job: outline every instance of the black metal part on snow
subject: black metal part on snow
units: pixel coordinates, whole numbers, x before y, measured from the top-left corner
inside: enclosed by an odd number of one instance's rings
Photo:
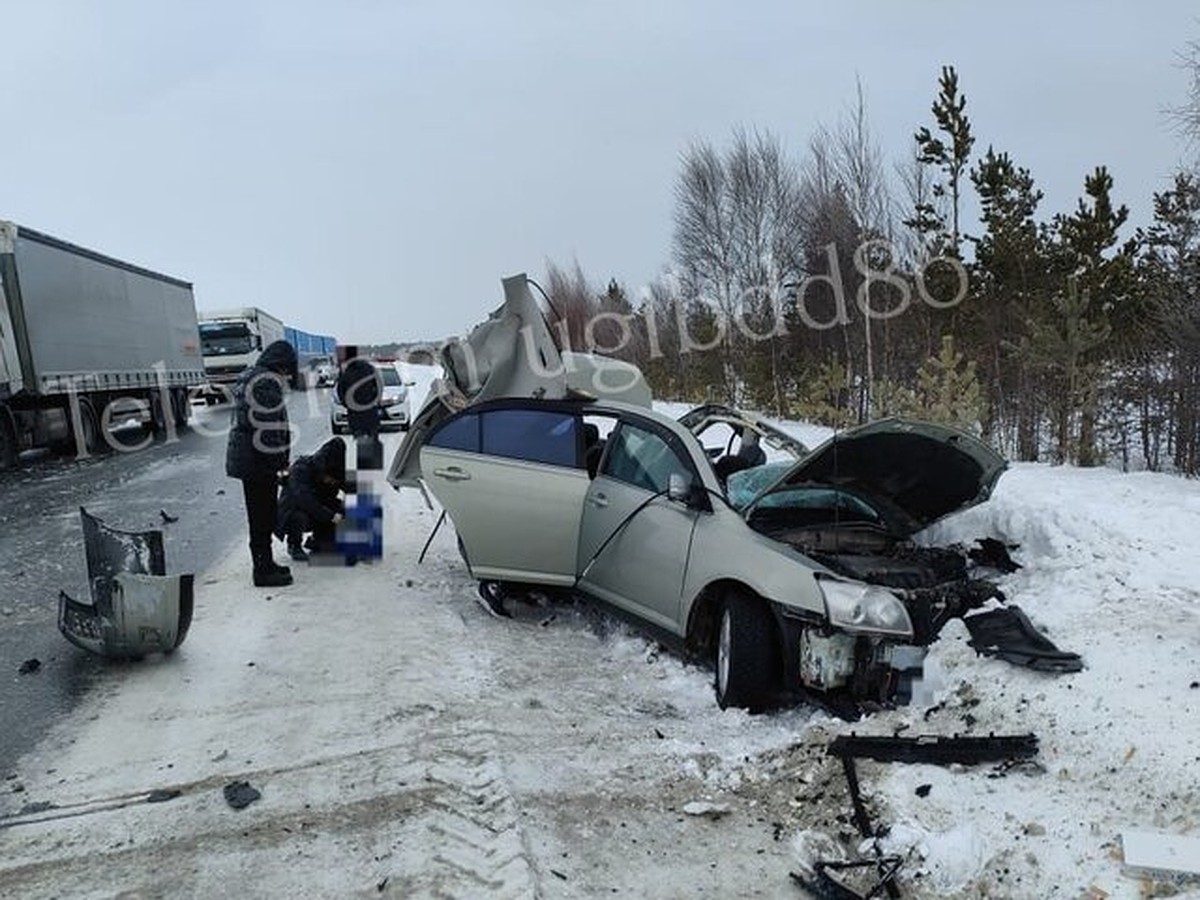
[[[1002,609],[991,610],[965,617],[964,621],[971,635],[969,643],[979,654],[994,657],[1021,666],[1044,672],[1059,673],[1075,673],[1085,668],[1080,654],[1061,650],[1034,626],[1026,614],[1018,606],[1010,605]]]
[[[1017,735],[959,736],[924,735],[908,737],[890,736],[861,736],[853,734],[837,736],[827,747],[827,755],[845,759],[864,758],[882,762],[924,763],[944,765],[955,763],[971,765],[983,762],[1030,758],[1038,753],[1038,738],[1032,734]]]
[[[841,759],[850,795],[855,823],[862,837],[874,839],[878,837],[862,798],[855,760],[861,758],[885,762],[945,764],[957,763],[965,764],[1030,758],[1038,753],[1038,738],[1032,734],[1019,735],[955,736],[926,735],[909,737],[889,736],[861,736],[853,734],[838,736],[827,746],[827,754]],[[855,866],[874,866],[880,878],[868,894],[855,894],[852,890],[830,878],[827,871],[835,866],[831,863],[819,863],[813,868],[826,880],[822,883],[833,884],[841,893],[832,893],[834,897],[874,897],[882,887],[892,899],[900,896],[895,880],[901,864],[895,857],[885,856],[876,841],[872,844],[876,859],[858,862]]]
[[[893,884],[903,862],[903,858],[894,854],[874,859],[839,861],[816,861],[812,866],[817,879],[810,879],[797,873],[791,873],[791,878],[801,887],[813,895],[830,900],[870,900]],[[849,886],[840,877],[841,873],[868,868],[875,867],[878,875],[876,882],[864,893]]]
[[[977,547],[968,550],[968,558],[976,564],[998,570],[1006,574],[1011,574],[1021,569],[1022,565],[1013,560],[1009,550],[1016,549],[1017,545],[1008,545],[994,538],[987,537],[976,540]]]

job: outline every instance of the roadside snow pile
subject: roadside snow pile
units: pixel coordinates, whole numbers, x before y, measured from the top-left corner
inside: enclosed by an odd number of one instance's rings
[[[931,766],[893,765],[868,769],[863,781],[877,786],[886,807],[878,815],[893,827],[885,845],[893,852],[915,851],[921,862],[907,866],[910,883],[915,870],[935,896],[1139,897],[1156,888],[1122,872],[1120,833],[1133,829],[1187,835],[1200,825],[1200,574],[1200,484],[1169,476],[1018,464],[1002,477],[990,502],[935,526],[921,537],[932,543],[970,542],[989,535],[1020,546],[1013,555],[1025,568],[999,581],[1010,603],[1018,604],[1061,649],[1082,653],[1087,669],[1075,675],[1046,675],[975,655],[963,622],[951,622],[932,649],[926,665],[935,687],[932,706],[902,709],[863,723],[861,730],[888,734],[903,725],[909,733],[1035,733],[1041,740],[1040,765],[1001,773],[982,766],[960,771]],[[1192,883],[1186,896],[1200,896],[1200,887]]]

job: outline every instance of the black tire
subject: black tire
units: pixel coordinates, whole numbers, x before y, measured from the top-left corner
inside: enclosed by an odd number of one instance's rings
[[[721,708],[742,708],[754,713],[768,709],[774,700],[780,685],[779,644],[775,622],[765,603],[760,599],[740,594],[731,594],[725,600],[718,622],[716,657],[716,695]]]
[[[166,429],[168,412],[164,407],[162,400],[162,395],[160,391],[156,390],[150,393],[148,397],[149,410],[145,428],[147,432],[156,435],[162,434]]]
[[[80,433],[76,437],[75,444],[76,452],[81,449],[88,454],[93,454],[102,449],[102,438],[99,418],[92,402],[86,398],[79,401],[79,419]]]
[[[176,428],[181,429],[187,426],[191,411],[190,406],[190,401],[185,390],[176,388],[171,391],[171,401],[173,421]]]
[[[9,414],[4,408],[0,407],[0,470],[13,468],[19,463],[19,450],[16,435]]]

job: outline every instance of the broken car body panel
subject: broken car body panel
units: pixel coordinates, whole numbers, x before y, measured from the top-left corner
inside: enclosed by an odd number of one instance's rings
[[[183,642],[190,627],[194,605],[194,580],[192,575],[166,576],[162,531],[127,532],[112,528],[80,508],[92,604],[79,603],[60,591],[58,623],[63,636],[81,648],[112,658],[139,658],[154,652],[171,652]]]
[[[419,486],[421,468],[420,451],[430,433],[449,416],[467,406],[503,398],[561,399],[574,396],[591,397],[602,396],[648,407],[652,396],[638,368],[622,361],[589,354],[560,351],[540,307],[529,290],[527,276],[523,273],[502,279],[505,302],[463,340],[444,344],[440,359],[445,377],[434,381],[429,394],[393,460],[388,473],[388,482],[395,488]]]

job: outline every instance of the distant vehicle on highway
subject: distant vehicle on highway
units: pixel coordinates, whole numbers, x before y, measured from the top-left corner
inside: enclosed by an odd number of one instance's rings
[[[403,378],[393,362],[372,361],[382,380],[382,391],[378,407],[380,430],[407,430],[411,420],[409,389],[416,383]],[[335,395],[332,399],[330,417],[331,430],[333,434],[349,433],[348,410]]]
[[[0,221],[0,469],[14,465],[23,450],[50,446],[82,456],[102,449],[111,426],[134,416],[152,433],[186,425],[190,414],[189,391],[202,387],[205,377],[191,283],[118,260],[10,222]]]
[[[275,341],[285,339],[285,330],[282,321],[263,310],[255,307],[201,313],[199,327],[207,384],[203,394],[205,400],[209,405],[229,399],[233,384],[244,371],[254,365],[263,349]]]
[[[285,339],[296,349],[297,359],[297,374],[291,385],[294,390],[305,390],[318,384],[318,369],[322,361],[331,361],[337,345],[336,341],[332,336],[312,334],[287,325],[285,329]]]
[[[331,387],[335,385],[337,380],[338,370],[336,364],[331,357],[323,357],[316,360],[313,370],[315,378],[315,385],[318,387]]]

